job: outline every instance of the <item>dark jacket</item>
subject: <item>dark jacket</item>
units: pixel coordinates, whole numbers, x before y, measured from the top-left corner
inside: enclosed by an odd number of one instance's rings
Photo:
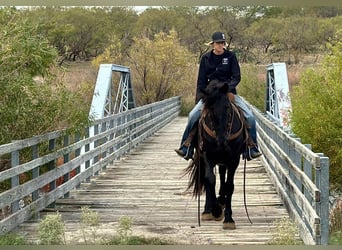
[[[229,91],[237,95],[236,87],[241,79],[240,71],[240,67],[236,55],[232,52],[227,50],[226,49],[222,55],[215,55],[212,50],[203,55],[200,62],[199,69],[197,84],[196,99],[196,103],[200,100],[199,89],[204,89],[212,79],[213,80],[216,79],[220,81],[227,82],[229,86]]]

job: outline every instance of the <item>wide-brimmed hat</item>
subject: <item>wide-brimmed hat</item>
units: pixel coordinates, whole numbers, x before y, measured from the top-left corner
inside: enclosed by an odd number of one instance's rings
[[[208,44],[213,44],[215,42],[226,42],[225,34],[221,32],[214,32],[212,35],[212,41]]]

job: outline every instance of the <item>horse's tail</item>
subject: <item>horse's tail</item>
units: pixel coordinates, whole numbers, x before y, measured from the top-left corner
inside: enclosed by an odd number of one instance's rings
[[[185,174],[183,175],[189,175],[189,180],[188,185],[186,190],[188,191],[188,190],[192,189],[192,193],[195,198],[199,195],[201,195],[204,190],[204,175],[205,173],[203,167],[204,166],[200,156],[199,155],[197,149],[194,155],[194,160],[190,161],[189,165],[188,166],[185,170]]]

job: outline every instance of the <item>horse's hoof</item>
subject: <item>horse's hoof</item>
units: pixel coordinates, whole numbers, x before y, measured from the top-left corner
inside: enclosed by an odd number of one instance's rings
[[[223,229],[228,230],[232,230],[236,229],[235,223],[233,222],[224,222],[223,225]]]
[[[215,221],[220,221],[224,218],[224,214],[223,211],[219,217],[215,217],[214,215]]]
[[[202,213],[201,220],[203,221],[207,221],[214,220],[215,217],[210,213]]]
[[[223,219],[224,215],[223,211],[219,217],[215,217],[212,213],[203,213],[201,219],[203,221],[210,221],[214,220],[217,221],[221,221]]]

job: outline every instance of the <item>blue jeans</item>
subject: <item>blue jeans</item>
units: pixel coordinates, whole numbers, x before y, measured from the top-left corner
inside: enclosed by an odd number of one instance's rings
[[[248,126],[248,130],[251,137],[256,146],[257,145],[256,124],[253,114],[241,97],[238,95],[234,95],[235,104],[242,110]],[[199,100],[198,102],[190,112],[188,116],[188,122],[182,137],[181,144],[182,148],[183,144],[188,137],[190,132],[196,123],[198,121],[199,121],[204,104],[203,104],[202,100]]]

